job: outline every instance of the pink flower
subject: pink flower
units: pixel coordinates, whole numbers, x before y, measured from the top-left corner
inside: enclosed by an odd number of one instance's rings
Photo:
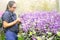
[[[0,11],[0,17],[2,17],[3,11]]]

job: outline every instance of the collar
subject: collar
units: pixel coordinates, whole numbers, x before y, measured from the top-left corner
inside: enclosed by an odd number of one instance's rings
[[[12,16],[15,14],[9,10],[5,10],[8,11],[11,15]]]

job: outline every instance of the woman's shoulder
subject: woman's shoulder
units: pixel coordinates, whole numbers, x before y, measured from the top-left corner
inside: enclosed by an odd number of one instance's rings
[[[9,16],[10,15],[8,11],[5,11],[2,16]]]
[[[10,15],[10,12],[9,11],[5,11],[4,14],[5,15]]]
[[[5,11],[4,14],[9,14],[9,12],[7,11]]]

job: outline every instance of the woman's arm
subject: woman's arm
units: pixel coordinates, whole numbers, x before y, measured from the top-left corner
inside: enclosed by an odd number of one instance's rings
[[[5,21],[3,21],[3,27],[6,28],[10,27],[20,22],[20,20],[18,19],[14,21],[10,23],[9,23]]]

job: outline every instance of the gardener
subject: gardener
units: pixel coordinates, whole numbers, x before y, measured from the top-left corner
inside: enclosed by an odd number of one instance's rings
[[[9,1],[8,5],[7,3],[7,8],[2,17],[3,24],[3,28],[6,30],[4,30],[5,36],[5,40],[18,40],[17,37],[17,36],[19,29],[18,24],[20,23],[20,19],[18,18],[16,18],[16,14],[14,12],[16,8],[16,4],[15,1]]]

